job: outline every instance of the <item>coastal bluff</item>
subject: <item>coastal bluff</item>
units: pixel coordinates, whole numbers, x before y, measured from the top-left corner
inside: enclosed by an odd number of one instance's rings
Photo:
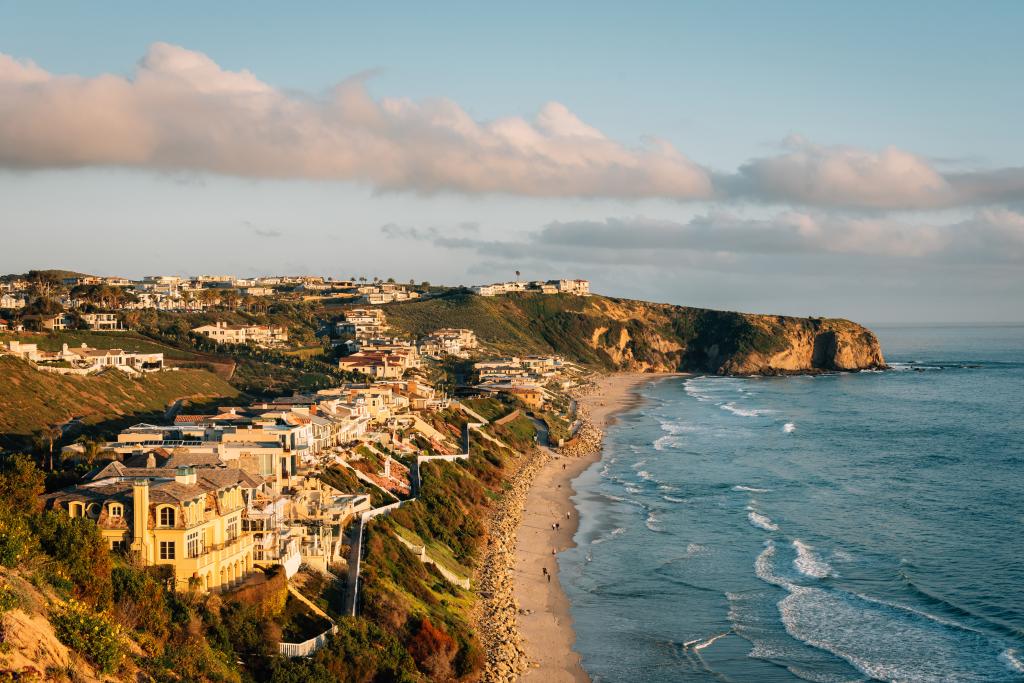
[[[526,294],[480,297],[461,289],[434,298],[385,306],[390,324],[410,334],[422,334],[439,325],[471,329],[498,351],[516,355],[531,353],[556,353],[574,361],[613,371],[652,372],[699,372],[726,375],[769,375],[881,369],[886,367],[882,349],[873,331],[846,319],[755,314],[672,305],[594,295],[586,297]]]

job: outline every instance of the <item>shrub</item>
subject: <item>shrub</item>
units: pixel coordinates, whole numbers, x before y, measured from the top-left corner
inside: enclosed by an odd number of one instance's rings
[[[47,511],[35,517],[36,532],[43,550],[57,561],[60,569],[56,574],[71,581],[79,597],[91,604],[103,607],[110,603],[111,595],[111,559],[109,551],[96,524],[91,520],[79,517],[72,518],[58,511]]]
[[[59,640],[72,649],[83,655],[103,673],[110,673],[116,670],[124,655],[124,649],[120,627],[112,622],[104,613],[95,612],[89,606],[74,600],[69,600],[53,610],[50,619]]]

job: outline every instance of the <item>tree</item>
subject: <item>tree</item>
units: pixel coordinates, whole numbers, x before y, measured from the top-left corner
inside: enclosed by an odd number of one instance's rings
[[[33,442],[42,459],[47,453],[49,462],[49,470],[53,472],[54,466],[54,447],[55,443],[59,444],[59,441],[63,433],[59,427],[49,427],[36,430],[33,434]]]
[[[29,456],[22,454],[16,454],[0,461],[0,497],[3,502],[3,507],[21,514],[32,514],[41,510],[42,502],[41,496],[44,491],[44,475],[35,465]]]

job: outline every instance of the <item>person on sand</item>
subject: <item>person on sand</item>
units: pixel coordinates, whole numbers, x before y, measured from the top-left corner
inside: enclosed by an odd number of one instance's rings
[[[551,575],[549,572],[547,575],[547,580],[549,584],[551,581]]]

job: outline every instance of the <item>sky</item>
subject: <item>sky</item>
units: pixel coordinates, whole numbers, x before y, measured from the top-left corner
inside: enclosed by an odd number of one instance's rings
[[[469,284],[515,278],[588,277],[597,293],[698,306],[783,314],[843,316],[866,322],[1024,322],[1024,138],[1021,133],[1024,4],[1015,2],[787,3],[300,3],[17,3],[0,0],[0,273],[50,267],[108,275],[301,273]]]

